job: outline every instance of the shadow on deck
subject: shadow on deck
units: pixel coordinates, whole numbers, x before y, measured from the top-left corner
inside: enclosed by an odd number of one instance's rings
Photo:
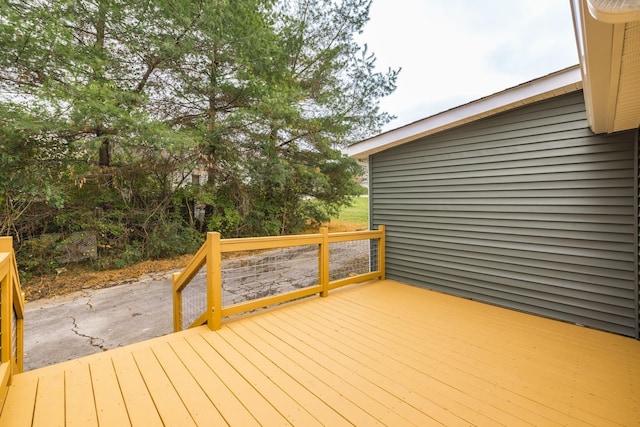
[[[1,426],[62,425],[142,426],[163,425],[411,425],[640,425],[640,341],[445,295],[384,279],[334,291],[329,298],[312,297],[228,321],[216,332],[204,326],[68,362],[14,375],[0,418]]]

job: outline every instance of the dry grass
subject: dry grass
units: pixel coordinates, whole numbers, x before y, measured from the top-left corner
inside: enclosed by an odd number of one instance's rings
[[[368,230],[368,224],[359,222],[353,222],[338,220],[333,220],[328,224],[329,232],[338,232],[357,231]]]
[[[66,294],[88,288],[104,288],[135,281],[145,274],[183,268],[194,255],[184,255],[180,257],[164,260],[144,261],[121,269],[100,271],[90,270],[79,264],[70,264],[59,275],[46,275],[35,277],[22,285],[26,300],[31,301],[43,298]]]

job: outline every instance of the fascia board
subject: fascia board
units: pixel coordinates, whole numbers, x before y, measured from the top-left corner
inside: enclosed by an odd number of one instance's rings
[[[606,5],[611,15],[613,10],[624,10],[616,7],[611,2],[592,0],[578,0],[572,4],[574,19],[574,25],[580,53],[580,59],[582,67],[584,92],[589,125],[594,133],[613,133],[615,116],[624,38],[624,23],[612,23],[599,19],[599,15],[602,19],[602,13],[594,13],[594,8],[599,7],[601,12]]]

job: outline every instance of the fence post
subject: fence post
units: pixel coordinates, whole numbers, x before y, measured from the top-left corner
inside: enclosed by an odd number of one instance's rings
[[[180,273],[173,273],[172,276],[173,302],[173,312],[174,328],[174,332],[178,332],[183,330],[182,317],[182,291],[177,291],[175,285]]]
[[[377,230],[381,232],[381,237],[379,238],[378,245],[378,269],[380,272],[380,280],[385,280],[385,259],[386,253],[385,255],[386,235],[386,227],[383,225],[379,225]]]
[[[12,237],[8,236],[2,236],[4,237],[0,237],[0,252],[13,253],[13,241]]]
[[[220,234],[217,232],[209,232],[207,235],[207,255],[206,259],[207,273],[207,309],[209,314],[208,319],[208,325],[211,330],[217,330],[221,328],[222,310],[222,278]]]
[[[329,284],[329,250],[328,227],[321,227],[320,232],[322,236],[322,243],[320,244],[319,257],[319,275],[320,283],[322,287],[321,296],[326,297],[328,296]]]
[[[14,269],[10,266],[5,277],[1,280],[0,299],[0,330],[1,336],[0,343],[1,347],[0,356],[0,363],[12,362],[12,318],[13,300],[12,296],[13,280],[12,274]],[[0,244],[0,251],[12,254],[12,247],[6,247],[12,243],[10,237],[8,238],[2,238]]]

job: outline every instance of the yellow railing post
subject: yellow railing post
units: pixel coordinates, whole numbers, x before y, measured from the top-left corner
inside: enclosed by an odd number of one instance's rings
[[[1,347],[0,358],[1,363],[11,362],[12,344],[12,298],[11,291],[12,285],[11,270],[10,268],[2,281],[2,285],[0,291],[0,328],[1,338],[0,343]]]
[[[12,358],[12,317],[13,299],[12,290],[13,286],[12,269],[10,266],[5,277],[2,279],[0,293],[0,331],[1,335],[0,346],[1,344],[0,359],[1,363],[11,362]],[[13,254],[12,237],[2,237],[0,240],[0,252]]]
[[[385,280],[385,259],[386,231],[386,227],[383,225],[379,225],[377,230],[381,232],[380,238],[378,242],[378,269],[380,272],[380,280]]]
[[[217,330],[221,328],[222,312],[222,279],[221,256],[221,251],[220,234],[217,232],[211,232],[207,234],[207,255],[206,259],[207,277],[207,297],[208,325],[211,330]]]
[[[183,329],[182,314],[182,291],[177,289],[176,288],[176,283],[181,273],[173,273],[172,276],[173,302],[173,312],[174,328],[174,332],[178,332]]]
[[[12,237],[4,236],[0,238],[0,252],[13,253],[13,241]]]
[[[0,237],[0,253],[6,254],[8,262],[6,273],[2,279],[2,283],[0,293],[0,315],[1,319],[0,332],[2,333],[0,358],[3,363],[9,362],[9,369],[11,375],[22,372],[23,368],[24,340],[24,295],[21,289],[19,275],[13,247],[13,241],[12,237]]]
[[[6,305],[5,301],[6,295],[5,289],[11,286],[10,275],[6,268],[7,261],[7,257],[5,254],[3,270],[0,274],[0,302],[2,307],[0,315],[2,318],[0,322],[0,328],[2,335],[1,341],[2,348],[0,353],[0,357],[2,361],[0,364],[0,405],[2,405],[7,394],[9,385],[10,385],[14,371],[13,364],[6,358],[11,358],[11,338],[8,334],[9,339],[7,340],[5,336],[9,328],[6,327],[7,321],[5,317],[4,318],[6,311],[4,307]]]
[[[328,297],[329,283],[329,259],[330,257],[329,250],[328,227],[321,227],[320,232],[322,236],[322,242],[319,249],[319,275],[320,285],[322,286],[321,297]]]

